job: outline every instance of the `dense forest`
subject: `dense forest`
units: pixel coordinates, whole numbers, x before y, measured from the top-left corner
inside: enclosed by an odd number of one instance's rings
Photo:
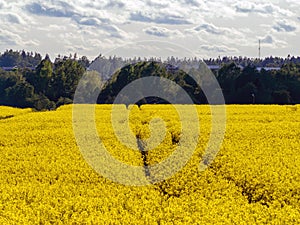
[[[29,107],[37,109],[35,110],[54,109],[61,105],[71,103],[79,80],[83,75],[86,70],[87,63],[85,58],[78,59],[69,57],[57,58],[54,63],[50,60],[48,54],[43,60],[40,55],[36,53],[34,54],[21,52],[17,52],[10,50],[1,55],[0,60],[0,66],[4,69],[0,69],[0,105],[5,105],[17,107]],[[9,71],[3,70],[9,68]]]
[[[112,103],[119,91],[131,81],[141,77],[156,76],[167,78],[179,84],[191,97],[196,104],[203,104],[207,103],[205,96],[201,90],[188,74],[193,72],[202,65],[201,59],[180,59],[171,57],[164,61],[156,58],[143,59],[139,58],[127,59],[116,57],[105,57],[101,55],[91,62],[85,56],[78,58],[76,54],[68,56],[59,56],[52,62],[47,54],[43,59],[40,53],[8,50],[0,55],[0,105],[5,105],[17,107],[30,107],[39,110],[47,110],[54,109],[64,104],[72,103],[78,83],[86,71],[97,71],[100,77],[102,90],[98,98],[98,103]],[[219,69],[213,71],[222,89],[227,104],[300,104],[300,58],[290,57],[285,59],[269,57],[262,60],[237,57],[212,60],[203,60],[210,65],[220,65]],[[139,103],[167,103],[156,98],[150,100],[144,99]],[[279,67],[269,70],[265,66]],[[94,88],[94,84],[86,87]],[[169,70],[168,65],[175,69]],[[177,68],[184,68],[184,72]],[[263,68],[258,70],[258,66]]]
[[[225,99],[226,104],[300,104],[300,64],[289,63],[282,66],[280,70],[267,70],[263,69],[258,71],[254,65],[249,65],[242,69],[241,67],[233,63],[223,65],[219,71],[213,71],[221,88]],[[134,80],[146,76],[158,76],[166,78],[175,82],[181,86],[190,96],[195,104],[206,104],[207,102],[205,95],[195,81],[188,75],[199,71],[202,64],[200,62],[197,67],[193,66],[181,65],[186,73],[172,65],[175,69],[168,70],[169,63],[163,69],[158,62],[141,62],[134,64],[129,64],[113,75],[111,79],[106,83],[98,99],[98,103],[113,103],[114,99],[121,89]],[[147,103],[157,102],[166,103],[161,99],[149,99],[151,100],[142,99],[142,102]]]

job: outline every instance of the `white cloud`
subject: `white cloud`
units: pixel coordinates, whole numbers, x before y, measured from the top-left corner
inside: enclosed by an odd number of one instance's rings
[[[245,33],[246,33],[244,28],[240,29],[240,31],[235,28],[231,27],[222,27],[209,23],[204,23],[186,31],[189,33],[196,33],[201,40],[208,40],[212,42],[214,42],[214,44],[219,43],[237,44],[244,45],[245,43],[246,37]]]
[[[131,36],[117,26],[117,25],[113,24],[108,15],[103,15],[106,13],[97,13],[90,10],[88,13],[85,13],[83,9],[77,6],[74,6],[68,3],[61,1],[55,1],[55,4],[47,2],[41,3],[31,3],[26,5],[25,7],[28,12],[37,16],[52,17],[58,18],[62,17],[64,18],[68,18],[72,21],[76,22],[79,26],[80,29],[84,29],[84,26],[88,26],[105,31],[107,36],[115,38],[125,38]],[[122,2],[118,1],[119,2],[114,2],[108,1],[107,4],[104,4],[103,8],[113,8],[117,7],[117,8],[126,6]],[[93,14],[98,16],[85,16],[88,14]]]
[[[271,3],[261,3],[246,1],[239,1],[235,6],[236,11],[239,13],[248,13],[246,14],[252,13],[256,13],[264,15],[268,14],[269,15],[275,16],[280,15],[289,16],[293,16],[294,14],[293,12],[287,9],[284,9]]]
[[[275,48],[279,48],[286,47],[287,45],[287,43],[285,41],[279,40],[270,34],[267,35],[263,37],[259,37],[259,40],[261,40],[261,44],[263,45],[267,45],[268,47]]]
[[[3,29],[0,34],[0,45],[6,46],[4,45],[12,46],[17,45],[17,40],[21,38],[17,35],[7,31],[3,31]]]
[[[115,1],[110,1],[106,4],[104,8],[109,9],[113,8],[113,9],[117,8],[119,9],[123,9],[125,7],[125,3],[121,1],[119,1],[113,0]]]
[[[165,8],[171,5],[170,4],[170,3],[166,1],[154,0],[149,0],[145,1],[147,5],[147,6],[152,7],[159,9]]]
[[[1,30],[0,37],[0,47],[4,47],[5,45],[10,46],[9,48],[13,46],[25,46],[23,47],[32,46],[38,46],[39,42],[36,40],[27,40],[23,38],[18,34],[15,33],[8,30]]]
[[[133,21],[151,23],[161,24],[180,25],[187,24],[191,24],[191,20],[180,15],[170,14],[158,14],[154,12],[146,12],[138,11],[136,12],[132,12],[130,15],[130,20]]]
[[[98,55],[101,49],[111,49],[131,41],[135,42],[151,38],[162,40],[168,40],[194,50],[196,46],[202,45],[201,50],[212,54],[231,52],[232,54],[257,55],[257,43],[259,38],[271,52],[286,54],[286,52],[298,54],[300,48],[295,37],[299,36],[300,6],[300,1],[296,0],[272,1],[242,0],[212,0],[208,1],[194,0],[137,0],[133,1],[119,0],[114,1],[108,0],[87,0],[83,1],[75,0],[31,0],[15,1],[0,0],[0,42],[1,48],[12,48],[23,49],[27,46],[34,46],[34,51],[39,51],[51,53],[69,51],[73,49],[89,55]],[[281,39],[282,33],[287,34]]]
[[[144,32],[150,35],[152,35],[160,37],[167,37],[182,36],[182,33],[180,31],[176,30],[171,30],[163,27],[151,26],[153,27],[149,27],[145,29],[143,29]]]
[[[24,22],[22,18],[18,15],[15,13],[0,13],[0,17],[2,21],[3,22],[11,24],[24,24]]]
[[[184,0],[183,3],[184,4],[188,5],[189,6],[193,6],[198,7],[202,5],[202,2],[198,0]]]
[[[51,4],[50,2],[38,3],[36,2],[25,5],[25,8],[29,13],[42,16],[57,17],[71,17],[75,15],[76,15],[76,13],[71,5],[66,2],[60,1],[55,1],[55,4]]]
[[[217,54],[221,53],[226,55],[227,54],[236,53],[239,51],[235,48],[231,48],[223,45],[201,45],[200,48],[200,52],[203,51],[217,53]]]
[[[121,30],[118,26],[111,24],[108,20],[96,18],[88,17],[74,17],[73,20],[76,21],[77,24],[83,26],[89,26],[102,30],[106,32],[108,36],[118,38],[124,38],[127,36],[128,36],[125,31]]]
[[[300,4],[299,0],[285,0],[287,4],[288,4],[294,7],[295,6],[299,6]]]
[[[203,24],[202,24],[194,28],[195,31],[204,31],[208,33],[210,33],[216,35],[222,35],[226,33],[227,29],[223,28],[216,27],[216,26],[212,24],[205,23]]]
[[[90,4],[88,4],[88,8],[84,8],[79,5],[68,3],[61,1],[55,1],[55,4],[47,2],[39,3],[35,2],[35,3],[26,4],[24,8],[31,14],[39,16],[60,18],[61,17],[68,18],[75,21],[82,25],[93,26],[97,27],[102,23],[110,23],[113,17],[108,14],[104,8],[115,7],[122,3],[115,3],[109,2],[103,6],[104,7],[98,10],[94,8],[90,9]]]
[[[273,37],[269,35],[265,36],[265,37],[261,39],[261,43],[269,44],[273,44],[274,42]]]
[[[294,22],[285,20],[280,20],[282,21],[278,21],[274,24],[276,25],[273,25],[273,29],[277,31],[278,32],[292,32],[296,31],[297,28]]]

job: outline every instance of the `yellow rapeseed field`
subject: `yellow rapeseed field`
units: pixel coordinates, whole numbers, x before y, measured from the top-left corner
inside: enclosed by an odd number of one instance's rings
[[[128,186],[116,183],[98,173],[86,162],[79,149],[74,135],[72,121],[72,104],[53,111],[34,112],[30,109],[17,109],[0,106],[0,224],[182,224],[300,224],[300,106],[226,106],[227,118],[225,138],[217,156],[205,171],[199,171],[199,164],[205,151],[211,130],[211,115],[209,106],[197,106],[199,121],[188,121],[191,127],[200,122],[200,137],[190,136],[186,140],[198,142],[195,152],[185,167],[169,179],[146,186]],[[131,106],[129,121],[132,134],[141,141],[133,144],[149,150],[146,155],[125,145],[118,137],[129,135],[120,130],[114,131],[111,120],[112,105],[98,105],[95,112],[97,130],[102,142],[113,157],[129,165],[139,166],[154,165],[169,157],[182,139],[180,117],[172,105],[155,105]],[[150,129],[150,122],[166,125],[165,136],[160,130]],[[153,148],[142,144],[153,135],[159,145]],[[150,171],[144,175],[150,180],[154,180],[161,175],[158,171]],[[121,114],[116,120],[117,126],[126,122]],[[123,111],[126,106],[119,106]]]

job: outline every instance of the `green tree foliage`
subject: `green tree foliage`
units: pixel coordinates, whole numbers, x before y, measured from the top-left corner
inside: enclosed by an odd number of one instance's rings
[[[0,104],[3,105],[8,105],[18,107],[31,107],[32,105],[32,100],[34,97],[34,87],[26,81],[22,74],[18,72],[10,72],[0,71]]]
[[[38,110],[47,110],[54,109],[63,104],[67,104],[71,103],[78,83],[85,71],[85,69],[76,59],[63,59],[54,64],[50,61],[49,57],[45,57],[45,59],[40,61],[35,70],[31,70],[30,68],[21,68],[14,71],[8,71],[0,70],[0,104],[18,107],[32,107]],[[20,55],[25,57],[25,53]]]
[[[20,68],[27,67],[35,67],[40,63],[41,59],[42,59],[40,54],[31,52],[20,51],[7,50],[2,54],[0,54],[0,67],[22,67]]]
[[[49,92],[50,86],[50,82],[52,78],[53,70],[53,66],[50,60],[48,59],[43,59],[40,64],[37,66],[35,76],[33,81],[34,85],[36,88],[36,92],[44,95]]]
[[[259,72],[254,65],[249,65],[242,70],[233,64],[223,66],[218,73],[217,78],[223,90],[224,96],[227,104],[247,104],[251,103],[260,104],[287,104],[294,103],[292,104],[300,103],[300,64],[291,63],[287,64],[284,64],[280,70],[268,70],[263,69]]]
[[[291,102],[291,98],[290,93],[286,90],[280,90],[278,91],[274,91],[273,93],[274,103],[279,104],[289,104]]]
[[[241,75],[241,68],[236,65],[235,63],[230,63],[232,64],[224,65],[219,71],[217,77],[219,83],[222,88],[223,94],[225,98],[228,101],[233,101],[233,100],[235,97],[235,90],[236,92],[235,83],[236,79]]]
[[[54,65],[54,68],[51,79],[49,81],[49,88],[47,92],[47,96],[52,100],[57,102],[60,97],[66,98],[73,99],[76,88],[80,79],[83,75],[85,71],[85,69],[78,61],[71,59],[63,59],[65,60],[61,60],[57,61]]]
[[[35,109],[39,111],[48,110],[52,110],[56,108],[56,106],[55,102],[51,101],[44,95],[40,94],[35,100],[34,98],[34,103],[33,105]]]
[[[128,59],[113,57],[106,58],[101,55],[90,64],[89,60],[85,57],[78,58],[76,54],[72,57],[58,57],[53,64],[48,55],[42,60],[40,54],[30,52],[8,50],[0,54],[0,104],[18,107],[33,107],[38,110],[53,109],[61,105],[72,103],[77,86],[81,97],[78,101],[84,103],[93,103],[96,98],[98,103],[112,103],[122,88],[131,82],[140,78],[151,76],[162,77],[175,82],[185,90],[196,104],[207,103],[206,97],[197,83],[210,87],[209,82],[201,75],[208,69],[202,62],[196,59],[186,59],[180,60],[171,56],[165,63],[158,59],[144,60],[140,58]],[[251,103],[260,104],[300,104],[300,63],[293,56],[290,60],[283,60],[272,58],[257,62],[236,58],[240,63],[230,60],[223,60],[221,68],[214,73],[221,87],[227,104],[247,104]],[[257,65],[273,64],[274,60],[280,62],[281,69],[275,70],[259,69]],[[139,104],[148,103],[168,103],[154,96],[140,100]],[[178,90],[166,85],[165,90],[175,96]],[[89,77],[82,77],[86,70],[89,66]],[[16,68],[10,71],[3,71],[1,67]],[[197,82],[192,79],[192,75],[199,78]]]
[[[193,102],[197,104],[201,103],[203,95],[200,94],[198,85],[188,74],[174,66],[168,64],[166,65],[159,62],[150,61],[146,62],[139,62],[135,64],[130,64],[124,67],[119,71],[114,74],[109,82],[104,86],[103,90],[99,96],[98,103],[104,103],[109,104],[113,103],[115,99],[118,94],[125,86],[133,81],[137,80],[144,77],[155,76],[165,78],[178,84],[182,88],[186,91],[193,101]],[[166,100],[161,99],[155,96],[151,97],[142,99],[137,104],[154,103],[167,103]],[[166,85],[165,87],[164,93],[170,94],[173,96],[177,96],[178,89],[171,90],[170,85]],[[180,102],[182,96],[178,96],[177,102]],[[126,99],[127,99],[127,96],[122,96]],[[151,84],[154,86],[156,84]],[[144,87],[139,87],[142,89]]]

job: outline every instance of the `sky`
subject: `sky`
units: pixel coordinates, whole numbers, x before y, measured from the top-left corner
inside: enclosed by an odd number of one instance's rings
[[[40,1],[24,0],[0,0],[0,53],[8,49],[38,52],[44,55],[48,53],[52,59],[60,55],[67,55],[77,53],[78,56],[87,56],[90,60],[101,54],[105,56],[114,55],[125,57],[166,57],[172,55],[180,58],[187,57],[214,58],[226,56],[236,56],[259,57],[258,43],[261,39],[261,57],[274,56],[287,57],[288,54],[296,56],[300,55],[300,0],[278,0],[266,1],[244,0],[118,0],[111,1],[105,0],[44,0]]]

